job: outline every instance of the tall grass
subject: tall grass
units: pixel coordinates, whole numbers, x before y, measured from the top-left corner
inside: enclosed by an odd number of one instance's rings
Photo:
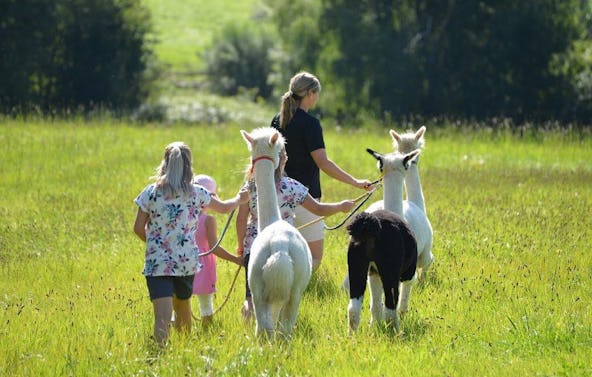
[[[428,125],[426,150],[422,153],[420,169],[428,213],[433,226],[435,263],[426,283],[413,289],[410,313],[402,320],[403,336],[395,336],[386,329],[367,326],[368,310],[363,311],[363,325],[356,335],[347,335],[347,297],[339,288],[346,271],[347,236],[343,229],[328,232],[324,262],[304,296],[293,340],[266,345],[253,338],[253,325],[242,321],[240,314],[244,285],[243,270],[226,306],[215,316],[215,326],[206,332],[196,323],[189,338],[173,334],[169,350],[158,356],[151,347],[152,311],[141,272],[144,246],[131,231],[136,209],[132,200],[148,182],[168,141],[184,140],[193,148],[195,171],[216,177],[221,198],[231,197],[240,186],[248,152],[237,130],[246,125],[200,126],[136,126],[114,121],[81,119],[69,121],[3,120],[0,129],[0,258],[0,374],[29,376],[58,375],[259,375],[321,376],[466,375],[502,376],[529,375],[591,375],[589,355],[592,344],[592,321],[590,310],[592,259],[590,252],[592,220],[592,139],[571,134],[541,133],[522,139],[509,133],[463,132],[449,128],[435,130]],[[357,176],[373,179],[378,175],[374,160],[363,151],[367,147],[386,153],[392,148],[386,130],[326,130],[329,156]],[[330,201],[361,194],[354,189],[323,177],[324,199]],[[219,260],[219,291],[215,300],[218,306],[227,295],[236,267]],[[233,251],[237,242],[232,226],[222,244]],[[328,226],[337,223],[342,217],[327,218]],[[227,218],[218,215],[220,229]]]

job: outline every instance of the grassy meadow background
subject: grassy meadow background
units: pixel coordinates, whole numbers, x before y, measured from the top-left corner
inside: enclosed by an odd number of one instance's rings
[[[241,276],[227,304],[216,316],[216,326],[204,332],[197,323],[190,338],[173,335],[169,351],[156,359],[149,344],[153,317],[142,273],[143,245],[131,231],[136,210],[132,201],[160,161],[165,143],[181,138],[193,148],[196,172],[212,174],[218,181],[222,198],[232,196],[240,185],[248,153],[237,124],[216,127],[132,125],[103,120],[33,121],[3,119],[0,131],[0,177],[0,268],[0,372],[4,375],[328,375],[351,376],[426,375],[589,375],[592,371],[589,360],[592,337],[590,309],[592,262],[590,254],[592,193],[591,138],[555,132],[540,133],[520,139],[506,132],[475,131],[471,133],[429,128],[420,167],[429,217],[434,229],[435,263],[428,281],[413,291],[411,310],[403,322],[404,336],[397,337],[384,330],[363,325],[357,335],[347,335],[347,296],[339,288],[346,271],[347,236],[343,229],[328,232],[325,260],[304,297],[294,338],[289,344],[261,345],[253,337],[253,324],[243,323],[240,314],[244,283]],[[327,129],[329,155],[359,177],[376,178],[375,160],[364,152],[365,146],[386,152],[392,148],[386,130],[340,131]],[[219,292],[215,301],[219,305],[227,295],[236,267],[219,260]],[[360,195],[353,188],[324,179],[326,201]],[[234,251],[236,240],[232,227],[222,244]],[[327,221],[330,226],[342,219],[337,215]],[[228,217],[218,215],[220,229]],[[364,324],[370,314],[363,312]]]
[[[103,118],[58,120],[30,118],[0,120],[0,376],[102,376],[106,375],[149,376],[201,375],[216,376],[468,376],[518,376],[591,376],[592,322],[590,311],[592,264],[592,137],[589,132],[527,130],[521,138],[504,129],[441,127],[427,124],[427,145],[421,157],[420,169],[428,213],[433,227],[435,263],[426,282],[413,290],[410,311],[402,323],[403,335],[395,336],[384,329],[368,327],[369,312],[365,309],[359,334],[347,335],[347,295],[339,289],[346,272],[346,230],[328,231],[324,263],[313,279],[303,300],[294,337],[289,343],[262,344],[253,338],[254,324],[243,322],[239,312],[244,292],[243,270],[226,306],[216,315],[214,328],[204,331],[196,322],[191,337],[172,336],[169,351],[157,357],[151,346],[152,310],[142,274],[144,246],[132,231],[136,208],[132,200],[150,180],[167,143],[178,139],[187,142],[193,150],[195,171],[216,177],[221,198],[233,196],[241,184],[249,153],[238,131],[266,125],[277,108],[212,97],[182,84],[182,80],[197,80],[203,66],[198,54],[224,22],[248,20],[258,6],[255,0],[229,2],[144,0],[154,12],[156,51],[168,70],[162,85],[172,102],[195,101],[249,113],[219,125],[140,124]],[[358,177],[377,178],[375,160],[364,152],[366,146],[385,153],[392,149],[387,130],[367,125],[355,130],[335,128],[330,121],[323,122],[331,158]],[[323,176],[324,200],[331,201],[357,197],[361,192]],[[226,298],[237,267],[219,260],[217,306]],[[222,244],[233,252],[237,244],[232,225]],[[328,218],[327,225],[337,224],[342,216]],[[220,230],[228,217],[217,215]],[[408,126],[392,125],[399,132]]]

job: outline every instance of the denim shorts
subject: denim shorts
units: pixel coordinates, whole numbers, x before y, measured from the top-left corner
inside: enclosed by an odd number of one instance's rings
[[[194,275],[189,275],[187,276],[146,276],[146,280],[151,300],[167,297],[175,297],[182,300],[191,298],[193,291],[193,283]]]

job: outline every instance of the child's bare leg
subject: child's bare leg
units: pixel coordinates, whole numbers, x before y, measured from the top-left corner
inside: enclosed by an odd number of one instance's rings
[[[171,297],[163,297],[152,300],[153,305],[154,315],[155,320],[154,325],[154,338],[157,343],[161,347],[165,345],[169,335],[169,324],[171,317],[173,309],[173,302]]]
[[[191,331],[191,325],[192,315],[190,303],[190,298],[182,300],[175,297],[172,298],[173,305],[176,315],[175,327],[177,330],[186,332],[188,335]],[[169,316],[170,319],[170,313]]]

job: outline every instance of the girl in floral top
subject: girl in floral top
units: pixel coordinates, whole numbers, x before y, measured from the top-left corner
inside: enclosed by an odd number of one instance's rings
[[[169,322],[174,308],[176,316],[175,327],[190,333],[191,325],[191,312],[190,301],[194,276],[199,270],[198,258],[199,250],[195,240],[199,214],[206,207],[221,213],[227,213],[248,200],[248,194],[243,190],[233,199],[220,201],[202,186],[192,184],[193,175],[191,149],[183,142],[175,142],[167,145],[161,164],[156,171],[155,182],[147,186],[134,200],[138,207],[134,230],[138,237],[146,243],[144,268],[143,273],[146,277],[147,284],[154,311],[154,338],[160,346],[165,346],[169,333]]]
[[[280,210],[281,218],[291,224],[294,224],[294,209],[300,205],[318,216],[328,216],[340,212],[349,212],[354,206],[356,202],[349,200],[333,203],[320,203],[308,193],[308,188],[296,180],[285,176],[284,169],[288,158],[284,148],[280,152],[280,163],[275,173],[276,188]],[[247,318],[251,318],[253,310],[251,295],[247,280],[248,272],[248,265],[251,245],[258,233],[257,200],[257,194],[251,166],[249,166],[246,175],[246,184],[242,187],[249,192],[249,202],[240,205],[236,220],[236,227],[238,247],[238,252],[243,255],[243,262],[245,269],[246,298],[241,313]]]

